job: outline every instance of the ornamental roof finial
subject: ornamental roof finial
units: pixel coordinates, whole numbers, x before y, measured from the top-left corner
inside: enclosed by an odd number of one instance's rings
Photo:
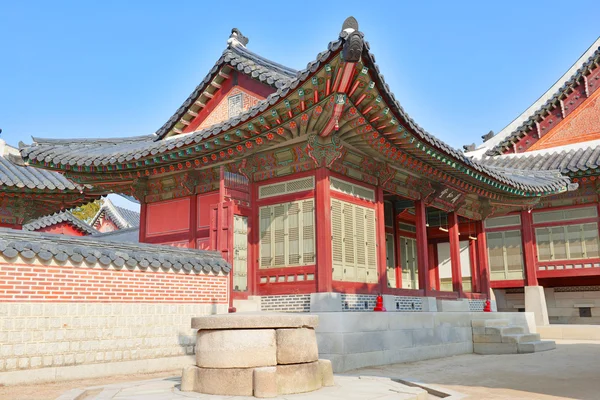
[[[231,34],[227,42],[228,45],[231,46],[240,45],[244,47],[248,44],[249,40],[249,39],[242,34],[239,29],[235,28],[233,28],[231,32]]]
[[[359,30],[358,22],[354,17],[350,16],[344,22],[339,37],[345,41],[342,53],[344,61],[349,62],[359,62],[364,47],[363,34]]]
[[[349,34],[360,29],[357,21],[353,16],[349,16],[344,22],[342,28],[342,32],[347,32],[347,34]],[[342,36],[342,34],[339,35]]]

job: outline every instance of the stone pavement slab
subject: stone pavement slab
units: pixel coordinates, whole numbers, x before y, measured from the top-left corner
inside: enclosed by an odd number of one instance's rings
[[[315,392],[282,396],[275,398],[281,400],[415,400],[425,400],[429,398],[427,392],[423,389],[404,385],[385,377],[361,376],[335,376],[335,386],[323,388]],[[179,390],[180,381],[178,377],[132,382],[86,388],[87,389],[75,389],[62,395],[59,400],[75,400],[81,398],[88,400],[186,400],[190,399],[205,400],[257,400],[253,397],[239,396],[223,396],[209,395],[192,392],[183,392]],[[85,392],[98,394],[85,396]]]

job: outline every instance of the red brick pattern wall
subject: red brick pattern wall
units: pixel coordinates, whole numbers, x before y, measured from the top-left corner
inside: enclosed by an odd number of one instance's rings
[[[237,94],[242,93],[242,110],[245,111],[257,104],[260,99],[253,95],[243,90],[238,87],[234,87],[205,119],[198,128],[203,129],[229,119],[228,100],[229,97]]]
[[[99,225],[96,229],[101,232],[111,232],[119,229],[116,224],[109,219],[103,216],[102,220]]]
[[[82,267],[33,265],[29,264],[0,264],[0,302],[132,302],[173,303],[198,303],[227,304],[227,277],[215,274],[175,272],[155,272],[150,269],[146,271],[122,269],[122,270]]]
[[[84,236],[84,233],[78,230],[68,223],[62,223],[58,224],[36,230],[38,232],[50,233],[67,235],[72,236]]]

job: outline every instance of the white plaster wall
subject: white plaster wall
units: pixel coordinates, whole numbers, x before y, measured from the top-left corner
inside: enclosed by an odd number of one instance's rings
[[[508,319],[512,324],[524,326],[531,332],[535,332],[532,313],[431,312],[392,312],[376,313],[370,312],[332,313],[316,313],[319,317],[319,325],[316,331],[320,357],[331,360],[335,372],[343,372],[362,367],[409,362],[472,353],[473,349],[471,321],[475,319]]]
[[[192,363],[193,359],[187,356],[194,354],[195,332],[190,326],[192,317],[227,312],[227,305],[206,304],[122,303],[0,303],[0,385],[17,384],[22,381],[34,382],[101,375],[101,371],[118,370],[117,363],[128,363],[129,373],[174,368],[179,368],[181,363]],[[150,362],[157,359],[172,361]],[[85,366],[96,366],[96,368],[81,368]],[[101,365],[110,364],[108,368]]]

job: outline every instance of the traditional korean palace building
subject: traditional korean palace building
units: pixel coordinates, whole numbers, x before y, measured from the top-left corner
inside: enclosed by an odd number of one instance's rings
[[[31,170],[47,170],[81,188],[84,194],[126,193],[141,201],[139,242],[219,251],[233,267],[229,288],[238,304],[260,298],[262,309],[305,311],[321,300],[321,310],[372,308],[376,294],[384,294],[389,308],[418,311],[436,309],[436,299],[462,299],[473,310],[481,310],[493,287],[497,292],[499,307],[512,309],[508,298],[518,297],[525,308],[546,310],[543,286],[558,288],[599,285],[597,164],[600,153],[600,124],[598,116],[598,42],[553,88],[508,127],[468,153],[455,150],[428,133],[409,117],[385,82],[354,17],[346,20],[338,37],[300,72],[269,60],[248,50],[248,39],[234,28],[223,53],[205,78],[161,128],[154,135],[108,139],[35,139],[32,144],[20,144],[21,157]],[[554,146],[564,146],[565,152],[554,151]]]

